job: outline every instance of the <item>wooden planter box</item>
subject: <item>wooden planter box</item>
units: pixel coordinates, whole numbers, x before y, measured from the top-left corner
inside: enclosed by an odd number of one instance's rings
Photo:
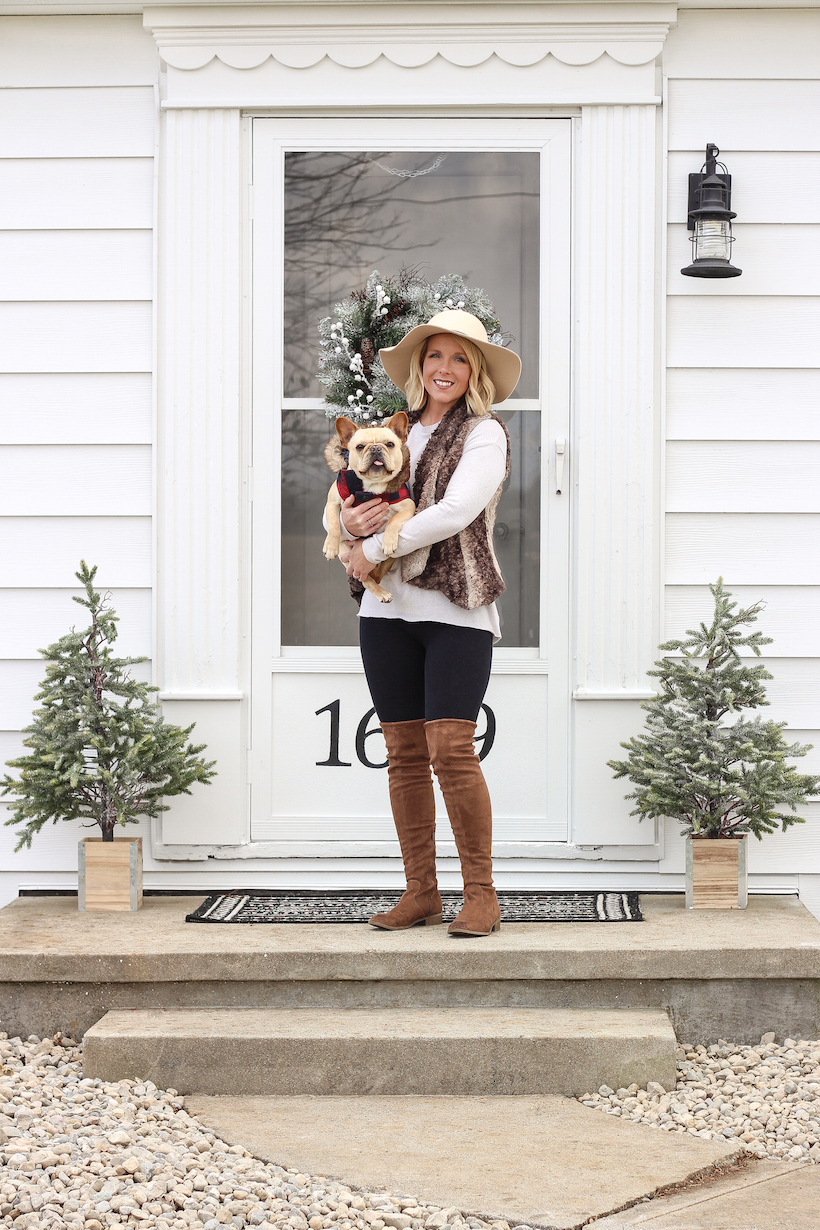
[[[112,842],[105,842],[100,838],[84,838],[78,844],[78,910],[83,911],[91,910],[114,911],[136,911],[142,907],[142,837],[118,837]]]
[[[737,838],[686,838],[686,909],[745,909],[747,905],[747,835]]]

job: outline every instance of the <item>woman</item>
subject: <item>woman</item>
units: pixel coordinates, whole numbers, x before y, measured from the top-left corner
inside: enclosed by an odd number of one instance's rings
[[[403,857],[407,887],[396,907],[369,920],[374,927],[391,930],[442,922],[442,909],[435,869],[435,811],[431,764],[441,787],[459,853],[464,881],[464,905],[448,929],[452,935],[479,936],[500,929],[500,912],[492,880],[490,799],[473,743],[477,716],[489,681],[493,643],[501,634],[495,600],[505,588],[492,545],[496,505],[510,465],[507,429],[489,413],[493,402],[508,398],[519,379],[521,364],[514,352],[489,342],[481,322],[468,312],[447,309],[411,331],[399,345],[379,352],[387,374],[407,395],[412,426],[408,438],[416,516],[402,529],[394,556],[401,560],[380,583],[392,593],[392,602],[384,605],[366,590],[360,610],[360,644],[366,677],[387,745],[390,799]],[[373,501],[353,509],[347,501],[342,517],[346,533],[355,538],[347,571],[361,580],[384,556],[380,531],[389,514],[387,505]]]

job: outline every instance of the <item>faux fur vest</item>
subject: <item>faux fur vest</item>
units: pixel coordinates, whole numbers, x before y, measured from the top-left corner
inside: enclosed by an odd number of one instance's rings
[[[493,534],[498,500],[510,469],[510,441],[506,426],[495,416],[491,416],[504,429],[507,456],[504,480],[484,510],[463,530],[447,539],[419,549],[401,558],[402,580],[419,588],[441,592],[453,603],[467,610],[491,604],[503,593],[505,586],[493,546]],[[447,413],[431,436],[418,461],[413,482],[414,499],[419,513],[442,499],[462,454],[468,435],[483,419],[470,414],[462,401]],[[421,411],[410,414],[411,425],[419,421]]]

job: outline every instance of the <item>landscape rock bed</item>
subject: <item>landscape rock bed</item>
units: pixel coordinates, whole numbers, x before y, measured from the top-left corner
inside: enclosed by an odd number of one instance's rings
[[[448,1225],[463,1230],[510,1230],[508,1222],[489,1221],[405,1195],[360,1191],[332,1179],[302,1174],[294,1167],[261,1162],[239,1145],[229,1145],[186,1113],[175,1090],[159,1090],[150,1082],[105,1082],[82,1077],[81,1046],[67,1037],[9,1039],[0,1033],[0,1224],[20,1230],[100,1230],[118,1224],[153,1230],[216,1230],[223,1226],[286,1230],[437,1230]],[[755,1155],[820,1162],[820,1043],[789,1040],[780,1047],[766,1034],[758,1047],[736,1047],[723,1042],[711,1047],[679,1047],[679,1081],[673,1093],[657,1085],[613,1091],[605,1087],[580,1099],[588,1106],[664,1130],[740,1141]]]
[[[587,1106],[665,1131],[690,1134],[707,1139],[718,1137],[740,1142],[755,1156],[820,1163],[820,1042],[787,1039],[778,1047],[773,1033],[767,1033],[758,1046],[735,1046],[723,1040],[709,1047],[683,1045],[678,1047],[678,1081],[673,1092],[651,1081],[644,1091],[635,1085],[615,1091],[606,1086],[579,1099]]]
[[[230,1146],[186,1113],[177,1092],[130,1080],[113,1083],[82,1077],[81,1046],[67,1037],[14,1039],[0,1033],[0,1224],[20,1230],[58,1229],[97,1230],[116,1225],[140,1226],[144,1230],[218,1230],[222,1226],[291,1230],[436,1230],[447,1225],[466,1230],[511,1230],[507,1221],[489,1222],[406,1195],[359,1191],[331,1179],[301,1174],[296,1168],[260,1162],[239,1145]]]

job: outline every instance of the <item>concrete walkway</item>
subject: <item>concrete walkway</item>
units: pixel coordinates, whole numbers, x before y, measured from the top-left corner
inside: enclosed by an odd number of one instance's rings
[[[804,1164],[788,1165],[768,1162],[755,1162],[738,1173],[693,1185],[688,1189],[642,1203],[620,1213],[591,1223],[595,1230],[622,1230],[646,1226],[647,1230],[813,1230],[820,1222],[820,1166]]]
[[[477,1214],[563,1230],[608,1214],[653,1193],[731,1164],[740,1154],[736,1145],[648,1129],[596,1112],[563,1097],[210,1097],[193,1095],[185,1099],[186,1109],[231,1144],[240,1144],[259,1157],[346,1182],[367,1191],[382,1188]]]

